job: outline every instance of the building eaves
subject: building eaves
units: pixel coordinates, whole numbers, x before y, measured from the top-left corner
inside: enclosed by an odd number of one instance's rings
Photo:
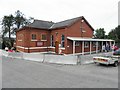
[[[97,39],[84,37],[83,38],[79,37],[67,37],[67,39],[74,41],[113,41],[115,40],[107,39]]]

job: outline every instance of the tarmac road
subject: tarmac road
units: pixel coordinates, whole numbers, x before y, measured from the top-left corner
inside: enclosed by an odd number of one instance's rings
[[[40,63],[36,62],[28,61],[17,59],[8,58],[3,56],[2,59],[2,88],[118,88],[118,69],[117,67],[100,65],[93,64],[81,65],[60,65],[56,64]]]

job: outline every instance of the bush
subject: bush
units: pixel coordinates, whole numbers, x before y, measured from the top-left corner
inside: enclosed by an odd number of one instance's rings
[[[10,50],[13,46],[13,44],[15,40],[12,38],[11,39],[7,38],[3,38],[2,49],[5,49],[5,47],[8,47]]]

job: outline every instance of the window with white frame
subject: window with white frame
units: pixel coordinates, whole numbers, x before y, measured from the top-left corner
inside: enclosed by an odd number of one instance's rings
[[[84,46],[86,47],[84,48],[88,48],[89,46],[89,42],[85,42]]]
[[[32,40],[36,40],[36,34],[32,34]]]
[[[41,40],[44,41],[48,40],[47,39],[46,34],[42,34],[41,36]]]
[[[65,44],[64,46],[65,42],[65,36],[63,34],[61,37],[61,47],[65,47]]]
[[[53,48],[54,44],[54,37],[55,36],[51,35],[51,45]]]

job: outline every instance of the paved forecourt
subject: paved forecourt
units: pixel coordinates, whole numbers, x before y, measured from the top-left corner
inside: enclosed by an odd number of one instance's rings
[[[81,65],[67,65],[53,64],[37,62],[23,60],[10,58],[7,58],[3,56],[2,59],[2,87],[5,88],[117,88],[118,86],[118,69],[117,67],[100,65],[93,64]]]

